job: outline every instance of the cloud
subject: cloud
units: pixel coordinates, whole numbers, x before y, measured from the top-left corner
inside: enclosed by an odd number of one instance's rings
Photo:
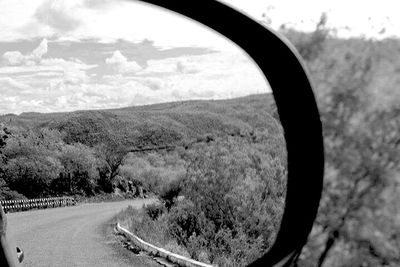
[[[3,54],[3,58],[7,65],[0,66],[0,95],[2,95],[2,100],[0,100],[0,113],[6,113],[11,112],[18,113],[28,111],[48,112],[53,111],[61,111],[91,108],[96,101],[92,103],[88,103],[83,95],[80,101],[78,97],[83,84],[92,82],[86,72],[88,70],[97,67],[97,65],[89,65],[77,59],[47,58],[43,57],[48,53],[48,43],[45,38],[33,51],[25,55],[18,51],[10,51]],[[57,102],[61,96],[65,96],[69,101],[63,104],[63,102]]]
[[[34,49],[32,53],[32,57],[39,59],[41,59],[43,55],[45,55],[48,51],[48,42],[46,38],[44,38],[36,49]]]
[[[31,53],[24,55],[19,51],[9,51],[4,53],[3,56],[6,66],[0,68],[0,74],[17,76],[18,80],[27,81],[31,84],[47,87],[46,86],[49,82],[53,82],[55,78],[60,82],[67,84],[76,84],[86,82],[90,79],[85,71],[97,67],[97,65],[88,65],[77,59],[71,59],[67,60],[60,58],[43,58],[48,52],[48,43],[47,39],[43,39],[40,43]]]
[[[199,68],[198,59],[202,57],[190,56],[182,56],[180,57],[168,58],[160,60],[149,60],[147,63],[147,68],[141,73],[146,74],[153,73],[157,73],[161,74],[162,73],[167,74],[165,73],[174,74],[194,74],[198,73],[203,70]],[[208,57],[209,53],[205,55],[201,55]]]
[[[70,84],[77,84],[89,81],[89,77],[87,75],[85,71],[71,67],[66,67],[64,70],[64,74],[63,79],[65,83]]]
[[[270,88],[267,81],[262,73],[255,63],[244,53],[230,52],[219,52],[205,55],[185,56],[177,58],[171,58],[159,60],[152,60],[148,61],[148,67],[137,74],[143,77],[162,78],[162,90],[156,91],[160,94],[166,99],[178,100],[201,99],[220,99],[244,96],[250,94],[270,92]]]
[[[3,94],[6,91],[11,90],[9,91],[17,89],[21,91],[32,90],[32,88],[28,85],[21,82],[15,80],[15,79],[8,77],[0,77],[0,83],[1,87],[0,92],[1,90]]]
[[[176,89],[175,89],[173,90],[172,90],[171,94],[176,100],[180,100],[199,99],[212,99],[217,96],[215,91],[210,89],[210,90],[201,91],[191,90],[184,91]]]
[[[112,55],[111,57],[105,59],[106,64],[111,66],[120,73],[136,72],[141,70],[143,68],[134,61],[128,61],[126,57],[118,50],[116,50]]]
[[[115,1],[107,0],[84,0],[83,4],[87,7],[90,8],[95,9],[99,9],[103,8],[108,7],[115,3]]]
[[[165,82],[162,79],[158,78],[149,77],[141,79],[136,79],[144,85],[148,87],[150,89],[154,91],[162,90],[161,89],[165,86]]]
[[[147,63],[147,67],[139,73],[144,75],[159,74],[157,75],[164,74],[168,74],[177,73],[179,70],[179,64],[178,62],[184,57],[179,57],[181,58],[169,58],[158,60],[148,60]]]
[[[187,64],[187,61],[186,63],[182,61],[178,61],[176,64],[176,70],[178,73],[189,74],[194,74],[198,72],[200,71],[197,69],[192,65]]]
[[[17,51],[8,51],[3,54],[3,58],[6,62],[6,64],[13,65],[19,65],[23,63],[25,59],[25,55],[24,57],[21,52]]]
[[[52,110],[43,106],[43,101],[39,100],[31,100],[25,99],[18,97],[6,97],[4,98],[0,98],[0,114],[4,114],[9,113],[12,111],[11,113],[20,113],[25,112],[29,110],[41,112],[49,112]]]
[[[66,60],[58,58],[53,58],[49,59],[43,59],[41,62],[41,66],[46,67],[50,69],[57,70],[55,69],[61,70],[62,75],[60,78],[60,82],[67,84],[78,84],[88,82],[90,79],[86,72],[88,70],[97,67],[97,65],[88,65],[78,60]]]
[[[141,68],[134,60],[130,60],[125,55],[125,50],[117,50],[111,45],[111,54],[106,54],[104,50],[96,50],[102,55],[96,64],[86,64],[80,56],[82,52],[67,54],[68,59],[58,58],[58,54],[53,53],[53,45],[49,46],[45,40],[32,51],[26,55],[19,52],[8,53],[8,65],[0,68],[0,77],[5,76],[13,78],[0,80],[1,94],[10,101],[7,105],[0,99],[0,113],[32,111],[42,112],[47,111],[57,112],[90,109],[98,109],[115,108],[127,106],[196,99],[224,99],[268,91],[268,84],[258,68],[245,53],[223,52],[187,56],[172,55],[168,58],[153,60],[149,60],[146,68]],[[27,58],[41,58],[33,65],[27,65]],[[23,101],[24,105],[20,106],[16,103]],[[99,73],[98,68],[104,68],[104,71]],[[22,65],[14,65],[10,63],[19,63]],[[48,58],[49,54],[56,58]],[[111,68],[117,71],[110,72]]]
[[[61,82],[68,84],[77,84],[90,81],[90,79],[86,72],[88,70],[97,67],[97,65],[88,65],[82,62],[75,60],[66,60],[58,58],[51,58],[47,59],[41,59],[41,61],[35,65],[25,65],[2,67],[0,69],[0,74],[7,75],[12,75],[16,76],[21,80],[25,79],[29,79],[29,82],[38,84],[46,84],[56,78]]]
[[[17,51],[8,51],[3,54],[3,59],[5,60],[6,64],[14,66],[22,65],[31,66],[41,61],[42,57],[48,52],[48,42],[46,38],[44,38],[38,46],[38,47],[34,49],[31,53],[27,55],[23,55],[21,52]]]
[[[9,75],[16,75],[28,73],[36,73],[52,71],[55,72],[62,72],[63,70],[62,66],[53,65],[43,66],[39,66],[31,65],[29,66],[15,66],[1,67],[0,70],[0,74]]]
[[[81,61],[77,59],[73,59],[67,60],[60,58],[45,58],[47,59],[42,59],[40,63],[42,67],[43,66],[51,66],[65,69],[66,68],[68,67],[73,68],[85,70],[91,69],[97,67],[97,65],[95,64],[88,65]]]
[[[55,29],[61,32],[70,32],[74,30],[79,27],[82,22],[77,18],[70,14],[74,13],[70,11],[73,9],[65,3],[68,1],[56,1],[50,0],[45,2],[37,8],[34,16],[38,21]]]

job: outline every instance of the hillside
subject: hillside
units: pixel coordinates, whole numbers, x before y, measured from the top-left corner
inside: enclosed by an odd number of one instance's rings
[[[63,135],[64,141],[68,143],[80,143],[91,146],[107,141],[117,141],[125,146],[140,147],[172,145],[208,135],[220,136],[225,135],[235,135],[255,129],[263,130],[269,128],[271,132],[276,128],[273,116],[277,117],[276,108],[272,94],[262,94],[227,100],[203,100],[174,102],[116,109],[68,112],[62,113],[23,113],[19,115],[4,115],[0,117],[0,121],[10,126],[21,128],[47,128],[59,130]]]

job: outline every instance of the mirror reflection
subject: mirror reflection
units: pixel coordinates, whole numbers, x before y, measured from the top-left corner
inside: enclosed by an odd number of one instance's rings
[[[278,230],[284,207],[287,169],[285,143],[275,103],[268,82],[248,55],[224,37],[189,19],[156,7],[135,2],[81,1],[67,2],[43,1],[39,3],[23,2],[4,6],[8,13],[4,31],[0,33],[0,64],[1,182],[0,196],[9,221],[9,232],[14,242],[26,252],[25,261],[30,267],[48,263],[87,266],[98,266],[98,255],[105,255],[104,266],[125,266],[126,259],[139,266],[157,266],[158,262],[169,261],[164,257],[154,257],[145,242],[172,253],[207,264],[222,266],[245,266],[260,257],[272,246]],[[127,256],[126,249],[132,250],[131,257],[114,259],[115,250]],[[135,241],[128,244],[125,231],[129,231]],[[120,235],[114,235],[115,221]]]

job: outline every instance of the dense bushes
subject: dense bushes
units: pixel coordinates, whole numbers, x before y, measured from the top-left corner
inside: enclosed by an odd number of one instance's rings
[[[46,196],[50,194],[50,185],[53,179],[58,175],[61,170],[61,166],[57,161],[50,158],[41,157],[39,158],[22,157],[11,159],[8,162],[5,169],[5,174],[6,180],[10,188],[24,195],[29,198]]]
[[[18,192],[28,197],[40,197],[48,195],[51,193],[50,183],[55,179],[62,170],[62,166],[57,156],[57,152],[60,147],[57,133],[52,131],[44,130],[39,133],[30,131],[19,132],[15,134],[10,134],[6,145],[3,149],[4,160],[3,171],[3,178],[10,189]]]
[[[178,154],[150,155],[145,161],[143,157],[136,165],[148,170],[167,166],[172,173],[184,166],[184,174],[169,180],[162,179],[157,193],[161,202],[146,207],[132,217],[131,229],[145,240],[198,260],[224,266],[244,266],[256,259],[271,246],[277,232],[284,206],[286,178],[286,154],[284,146],[271,145],[271,139],[280,140],[280,144],[284,144],[282,133],[275,135],[269,135],[267,130],[249,133],[241,137],[220,137],[211,142],[200,143]],[[172,163],[171,156],[179,159]]]
[[[154,152],[139,156],[133,153],[129,153],[125,158],[123,163],[120,168],[119,172],[121,176],[128,180],[133,180],[138,181],[148,190],[160,196],[165,194],[166,200],[172,189],[168,189],[169,186],[179,187],[176,181],[181,180],[185,173],[185,162],[179,155],[177,151],[173,152],[157,153]],[[174,189],[178,191],[178,188]]]
[[[1,171],[1,178],[3,185],[3,191],[1,198],[8,198],[25,196],[29,198],[33,198],[51,196],[63,194],[78,194],[88,196],[94,195],[96,191],[103,191],[102,184],[97,182],[100,177],[100,171],[103,167],[102,162],[96,157],[95,150],[79,143],[71,144],[65,144],[60,133],[55,130],[49,130],[45,128],[36,130],[26,130],[19,128],[14,128],[8,131],[7,139],[3,144],[1,151],[2,158]]]
[[[58,178],[65,187],[60,189],[64,192],[79,193],[83,193],[89,196],[94,195],[94,191],[96,186],[99,175],[97,168],[98,164],[97,160],[90,149],[85,146],[81,144],[77,144],[73,146],[71,145],[66,145],[63,147],[59,156],[59,160],[63,166],[63,169]]]

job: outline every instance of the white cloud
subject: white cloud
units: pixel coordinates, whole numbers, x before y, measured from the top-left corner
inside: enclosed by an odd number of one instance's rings
[[[150,104],[160,102],[196,99],[223,99],[244,96],[250,94],[269,92],[269,86],[261,72],[248,56],[243,53],[223,52],[205,55],[180,57],[149,61],[147,68],[137,73],[133,76],[125,76],[121,74],[103,76],[104,81],[109,86],[96,86],[95,90],[88,85],[87,92],[96,90],[97,93],[108,97],[110,104],[117,105],[119,102],[121,106],[128,105]],[[121,99],[120,100],[120,96],[125,96]]]
[[[0,77],[0,87],[1,87],[0,91],[6,90],[10,90],[18,89],[20,93],[20,91],[32,90],[32,88],[28,85],[26,84],[9,77]]]
[[[42,59],[40,63],[41,66],[59,66],[63,67],[67,66],[85,70],[93,68],[97,66],[96,64],[92,64],[90,65],[86,64],[78,59],[74,59],[67,60],[60,58],[44,58],[46,59]]]
[[[53,58],[49,59],[43,59],[35,65],[8,66],[4,67],[0,67],[0,74],[7,75],[17,75],[18,80],[26,82],[28,84],[34,84],[40,87],[46,87],[55,80],[59,82],[71,84],[77,84],[90,81],[86,71],[97,66],[98,65],[90,65],[77,61],[68,60]]]
[[[180,61],[176,59],[178,58],[166,58],[168,59],[158,60],[151,60],[147,61],[147,67],[141,72],[138,73],[141,74],[145,74],[143,75],[154,73],[159,73],[157,74],[166,73],[175,73],[177,70],[177,63]]]
[[[33,50],[31,56],[36,59],[38,59],[40,60],[44,54],[45,55],[48,51],[48,40],[45,38],[44,38],[36,49]]]
[[[267,82],[261,71],[249,56],[243,52],[220,52],[203,55],[191,56],[186,56],[175,58],[170,58],[159,60],[152,60],[148,61],[148,66],[137,74],[144,77],[150,76],[155,77],[160,76],[165,82],[168,81],[176,87],[185,87],[180,85],[185,83],[188,89],[201,87],[199,84],[209,83],[208,89],[215,89],[221,91],[237,91],[237,93],[247,94],[261,92],[270,90]],[[221,88],[217,88],[216,84],[220,84]]]
[[[141,70],[142,68],[134,61],[128,61],[126,57],[118,50],[116,50],[112,55],[111,57],[105,59],[106,64],[113,66],[119,73],[125,73],[129,72],[133,73]]]
[[[77,28],[81,23],[81,19],[77,15],[74,9],[77,7],[76,2],[74,5],[73,1],[61,1],[47,0],[42,4],[38,7],[34,15],[37,20],[41,23],[47,25],[60,32],[68,32],[73,30]]]
[[[30,66],[34,65],[38,62],[40,62],[44,54],[45,55],[48,51],[48,43],[47,39],[44,38],[38,46],[38,47],[34,49],[31,53],[27,55],[23,55],[21,52],[17,51],[8,51],[3,54],[3,58],[8,65],[25,65]]]
[[[198,72],[199,71],[193,63],[194,62],[188,62],[187,58],[185,61],[185,59],[183,60],[179,60],[176,64],[176,71],[180,73],[187,74],[194,74]]]
[[[22,52],[16,51],[8,51],[3,54],[3,58],[6,62],[6,64],[13,65],[19,65],[23,63],[25,59],[25,56],[20,53]]]
[[[77,84],[89,81],[89,77],[87,76],[86,72],[79,69],[68,67],[67,66],[64,70],[64,72],[63,81],[66,83],[73,84]]]
[[[220,99],[236,97],[269,91],[268,85],[257,67],[244,52],[218,52],[192,56],[180,56],[176,53],[174,58],[167,58],[148,61],[145,69],[140,67],[136,61],[129,59],[118,50],[111,53],[108,57],[104,56],[99,65],[86,63],[82,61],[78,54],[68,58],[49,58],[49,46],[47,40],[43,40],[40,45],[31,52],[24,55],[19,52],[5,54],[9,64],[0,68],[0,75],[13,78],[0,82],[7,91],[3,95],[12,102],[20,102],[25,104],[20,106],[10,103],[0,107],[0,113],[34,111],[44,112],[51,111],[55,112],[88,109],[100,109],[124,107],[124,106],[194,99]],[[108,73],[106,65],[115,69],[118,72]],[[33,104],[31,108],[27,107],[29,103]]]
[[[43,106],[43,102],[39,100],[32,100],[24,99],[20,97],[6,97],[4,98],[0,98],[0,113],[21,113],[27,111],[32,111],[45,112],[49,112],[52,110]]]
[[[53,71],[63,71],[63,70],[62,66],[56,65],[43,66],[39,66],[35,65],[36,66],[15,66],[1,67],[0,70],[0,74],[11,74],[30,73],[35,73]]]
[[[164,83],[164,87],[161,91],[169,91],[170,95],[174,91],[178,92],[182,99],[199,98],[213,98],[218,99],[236,97],[258,93],[269,92],[270,90],[268,83],[262,73],[249,57],[243,53],[220,52],[207,55],[192,56],[154,61],[149,62],[149,67],[139,74],[144,75],[152,75],[156,76],[157,71],[163,72],[170,71],[170,75],[163,76]],[[173,65],[181,65],[183,69],[193,70],[191,71],[183,71],[179,68],[174,70]]]
[[[38,37],[35,32],[32,31],[25,34],[20,31],[20,29],[30,22],[33,15],[37,7],[37,6],[41,4],[41,0],[36,1],[26,0],[17,1],[11,0],[2,0],[0,3],[0,40],[5,41],[9,41],[28,38],[33,38]]]
[[[164,89],[165,85],[165,83],[163,79],[152,77],[144,77],[146,78],[141,78],[135,79],[150,89],[154,91],[156,91]]]
[[[88,65],[77,59],[66,60],[61,58],[47,58],[43,57],[48,53],[48,43],[47,39],[43,39],[39,45],[29,54],[25,55],[18,51],[10,51],[3,54],[3,58],[7,66],[0,67],[0,74],[5,75],[13,75],[15,82],[19,82],[26,85],[25,89],[31,89],[31,97],[35,97],[34,92],[40,92],[44,88],[50,88],[52,83],[74,84],[78,84],[90,81],[86,71],[95,67],[98,65]],[[17,90],[16,92],[8,92],[8,95],[18,94]],[[42,96],[40,93],[38,96]]]

